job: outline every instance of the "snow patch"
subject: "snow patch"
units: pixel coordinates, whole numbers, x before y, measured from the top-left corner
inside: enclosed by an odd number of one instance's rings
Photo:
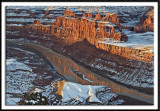
[[[153,44],[154,38],[154,32],[147,32],[141,33],[137,33],[133,31],[130,31],[126,29],[123,29],[123,32],[128,36],[128,40],[127,42],[115,40],[111,38],[104,38],[100,39],[98,43],[108,44],[117,46],[126,47],[130,47],[134,49],[140,49],[145,50],[151,52],[155,51],[154,50],[153,46],[155,45]]]
[[[73,99],[77,100],[81,102],[85,101],[84,100],[89,102],[107,104],[109,101],[110,100],[117,96],[116,94],[110,92],[110,88],[108,88],[105,86],[98,86],[86,85],[82,85],[77,83],[69,82],[65,82],[65,83],[62,89],[61,88],[62,94],[61,92],[62,96],[61,94],[62,98],[62,104]],[[103,94],[105,91],[105,97],[104,95],[105,102],[100,100],[102,100],[102,98],[98,97],[97,98],[97,94]],[[118,102],[117,103],[118,105]]]

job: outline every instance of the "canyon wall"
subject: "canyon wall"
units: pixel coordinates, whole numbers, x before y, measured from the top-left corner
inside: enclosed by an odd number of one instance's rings
[[[64,76],[66,76],[73,77],[76,81],[77,82],[84,85],[88,84],[93,85],[104,85],[110,87],[112,92],[121,93],[131,94],[133,95],[145,97],[147,99],[152,99],[152,95],[150,95],[143,93],[139,92],[136,90],[125,87],[123,85],[117,84],[117,83],[110,80],[95,73],[77,64],[73,61],[71,59],[67,58],[66,57],[55,52],[49,51],[47,48],[32,44],[22,44],[26,46],[37,50],[51,62],[56,66],[58,72]],[[71,69],[76,69],[80,72],[87,78],[88,78],[87,80],[79,77],[79,76],[70,70]],[[92,81],[87,81],[90,80]]]
[[[152,11],[149,11],[140,18],[140,26],[138,26],[134,27],[134,31],[137,32],[143,32],[150,31],[154,31],[154,9],[150,10]]]
[[[80,18],[75,18],[75,14],[71,11],[67,10],[66,11],[62,17],[56,17],[56,21],[50,25],[42,25],[39,20],[35,20],[34,19],[33,24],[29,24],[22,26],[11,26],[7,25],[7,30],[17,30],[29,32],[36,32],[36,34],[50,34],[56,37],[62,38],[69,42],[67,43],[70,45],[77,42],[78,41],[82,41],[85,39],[87,39],[89,43],[90,43],[96,47],[96,48],[104,50],[113,54],[114,54],[125,57],[125,58],[137,60],[151,63],[153,62],[153,58],[154,54],[149,52],[146,52],[142,50],[129,48],[130,47],[125,47],[110,45],[108,44],[98,43],[99,39],[105,37],[113,39],[120,41],[126,41],[129,39],[128,38],[125,34],[121,32],[121,28],[114,24],[119,24],[119,19],[118,19],[116,14],[114,13],[108,13],[104,16],[101,16],[99,13],[95,15],[95,19],[94,16],[90,13],[86,14],[85,12]],[[151,22],[145,22],[145,21],[149,21],[152,19],[150,18],[146,19],[144,21],[143,27],[146,23],[147,24]]]

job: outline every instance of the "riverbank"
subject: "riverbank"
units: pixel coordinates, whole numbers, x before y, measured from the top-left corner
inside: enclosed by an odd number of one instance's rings
[[[22,44],[25,46],[27,46],[31,48],[36,48],[33,46],[37,46],[35,44],[31,44],[27,43],[25,44],[29,44],[27,45],[24,44],[26,43],[19,43]],[[39,48],[37,49],[43,49],[42,46],[38,46]],[[7,43],[9,43],[8,40]],[[48,49],[48,50],[52,51],[49,49]],[[60,56],[59,53],[58,56]],[[152,98],[151,101],[153,100]],[[10,43],[11,43],[11,42],[10,41]],[[45,53],[45,52],[44,51],[44,53]],[[101,79],[102,79],[102,78],[101,77]],[[144,95],[145,95],[145,94],[144,93]]]
[[[53,66],[48,63],[50,62],[45,61],[45,58],[43,58],[33,51],[26,48],[26,49],[20,46],[16,45],[7,44],[6,51],[6,76],[5,74],[6,80],[5,91],[6,105],[19,105],[19,103],[17,102],[21,101],[22,98],[24,98],[24,94],[30,93],[31,92],[35,89],[37,88],[40,90],[45,90],[47,89],[43,87],[48,87],[48,89],[52,87],[49,87],[52,81],[60,80],[64,80],[63,77],[56,72],[55,68],[51,67]],[[48,95],[43,94],[46,96]]]
[[[59,38],[47,35],[41,35],[26,33],[26,34],[22,32],[16,35],[12,34],[13,35],[7,35],[7,38],[20,41],[26,41],[41,45],[46,47],[66,57],[71,59],[77,63],[77,64],[81,65],[90,70],[101,75],[102,76],[111,80],[119,84],[121,84],[129,88],[131,88],[147,94],[153,94],[153,82],[151,81],[152,82],[151,87],[145,86],[147,80],[152,80],[153,74],[153,64],[127,59],[113,54],[107,53],[105,51],[98,49],[89,43],[85,40],[81,42],[78,42],[72,45],[67,45],[66,40]],[[149,77],[151,78],[142,78],[143,76]],[[47,36],[48,38],[45,37]]]
[[[16,83],[17,88],[11,89],[13,88],[7,87],[7,91],[13,90],[12,91],[13,93],[10,94],[6,93],[7,99],[7,105],[20,105],[33,104],[56,105],[86,105],[96,105],[100,104],[105,105],[118,105],[124,103],[123,99],[119,99],[119,97],[114,93],[110,92],[110,88],[108,88],[105,86],[101,86],[83,85],[73,82],[68,82],[64,79],[62,75],[59,75],[57,71],[55,71],[56,67],[54,67],[48,69],[54,71],[50,71],[52,72],[47,71],[48,67],[55,65],[50,62],[42,55],[37,51],[32,48],[30,48],[26,47],[21,44],[7,44],[7,49],[6,47],[7,53],[7,64],[10,64],[9,66],[7,65],[7,70],[8,72],[8,68],[14,70],[9,72],[13,74],[11,75],[8,73],[6,73],[7,79],[9,75],[10,76],[13,76],[12,81],[16,82],[17,78],[18,79],[18,83],[17,85]],[[38,95],[42,93],[42,96],[46,98],[48,102],[46,103],[42,102],[38,102],[38,96],[36,101],[35,97],[36,99],[36,94],[33,94],[32,96],[34,96],[34,100],[31,101],[26,95],[30,96],[33,88],[33,92],[38,91]],[[23,73],[17,77],[17,73],[21,70],[28,71],[27,68],[31,69],[30,70],[29,72],[30,77],[35,79],[29,81],[33,84],[29,87],[29,90],[27,84],[25,87],[24,83],[30,78],[22,78],[28,76],[28,74],[24,73]],[[73,95],[78,94],[79,101],[75,101],[78,99],[73,96],[73,98],[66,98],[67,97],[60,94],[70,94],[70,96],[69,97]],[[19,64],[23,64],[27,67],[22,69],[20,66],[18,70],[17,68],[19,67],[13,67],[18,65]],[[63,83],[65,81],[68,88],[69,86],[70,92],[67,89],[67,93],[65,87],[60,83]],[[22,98],[24,90],[18,85],[22,84],[26,92],[24,97]],[[93,94],[93,95],[96,95],[94,97],[90,97],[90,102],[86,102],[89,100],[86,97]],[[83,92],[78,93],[75,91],[78,86],[78,92],[80,88]],[[18,95],[19,95],[17,99],[17,93],[15,94],[13,92],[18,90],[19,91]],[[104,98],[100,97],[104,95],[105,95],[105,102],[100,100],[104,100]],[[92,94],[92,92],[89,87],[91,87],[94,91]],[[90,91],[89,95],[87,94],[86,90]],[[64,101],[62,101],[61,98],[68,99]],[[40,62],[47,63],[45,66]],[[57,92],[60,92],[57,94],[61,96],[56,96]],[[33,72],[36,77],[33,77]],[[15,84],[12,84],[12,87],[15,86]],[[9,79],[7,82],[12,80]],[[11,101],[16,101],[14,102],[16,103],[12,102]],[[86,94],[82,93],[86,92]],[[96,101],[98,102],[94,102],[94,100]],[[22,80],[23,82],[19,81]],[[40,61],[39,59],[40,56]],[[58,85],[59,82],[60,84]],[[49,98],[52,97],[54,98]]]

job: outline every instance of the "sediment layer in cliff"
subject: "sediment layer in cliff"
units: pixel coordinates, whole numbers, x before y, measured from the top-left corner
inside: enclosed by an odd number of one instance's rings
[[[152,87],[153,85],[153,64],[145,62],[128,59],[124,58],[124,57],[113,54],[110,53],[103,50],[98,49],[93,45],[92,45],[86,40],[77,42],[71,45],[68,45],[65,40],[60,38],[54,37],[53,36],[49,39],[45,37],[46,35],[33,36],[31,33],[26,34],[22,33],[21,34],[13,36],[8,36],[8,38],[13,37],[21,41],[27,41],[33,43],[40,44],[53,50],[65,55],[66,56],[79,63],[92,70],[97,72],[105,77],[109,77],[126,84],[129,84],[137,87],[134,88],[136,89],[140,87]],[[147,92],[151,92],[150,88],[146,88],[142,90],[144,90]],[[86,77],[92,80],[92,75],[88,74]],[[68,70],[67,65],[66,65],[63,70],[64,71]],[[75,69],[79,70],[79,68],[75,67]],[[58,62],[58,63],[63,64],[64,60],[62,63]],[[85,83],[87,82],[87,85],[89,82],[85,81]],[[58,60],[59,61],[58,59],[54,59],[54,60]],[[77,79],[80,80],[84,80],[82,79]],[[51,57],[52,59],[55,57]]]
[[[38,20],[34,20],[32,24],[16,26],[7,26],[7,30],[10,31],[16,30],[26,32],[33,32],[39,34],[37,35],[44,34],[49,34],[53,36],[61,38],[67,42],[69,46],[70,45],[79,41],[83,41],[85,38],[91,44],[95,46],[96,48],[101,49],[116,55],[122,56],[126,58],[131,59],[148,62],[152,63],[153,61],[153,53],[148,52],[144,51],[141,49],[136,49],[129,47],[116,46],[114,45],[101,43],[98,41],[102,38],[108,38],[119,41],[127,41],[128,37],[123,33],[121,28],[119,25],[119,21],[118,16],[114,13],[109,13],[109,12],[105,15],[100,15],[99,13],[95,14],[89,13],[84,12],[78,16],[74,13],[71,11],[67,10],[64,12],[64,16],[60,17],[56,17],[56,18],[55,22],[49,25],[42,25],[40,21]],[[149,22],[145,22],[147,19],[143,20],[145,24]]]
[[[134,31],[139,32],[153,31],[152,32],[154,31],[154,9],[153,9],[149,11],[144,14],[140,19],[140,26],[138,26],[134,27]]]

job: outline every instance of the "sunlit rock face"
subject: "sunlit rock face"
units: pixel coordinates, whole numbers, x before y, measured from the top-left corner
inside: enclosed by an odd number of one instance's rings
[[[135,27],[134,26],[134,31],[137,32],[141,32],[142,33],[143,32],[152,31],[153,33],[154,29],[154,9],[147,11],[140,19],[140,25]]]
[[[77,8],[71,9],[71,8],[66,10],[66,7],[38,7],[40,8],[34,7],[30,8],[22,7],[18,7],[18,9],[11,8],[7,8],[6,32],[7,38],[17,41],[38,44],[49,48],[70,57],[74,60],[79,62],[93,70],[100,71],[99,75],[100,74],[104,76],[102,77],[93,73],[87,71],[74,63],[70,61],[66,61],[65,62],[66,58],[62,59],[58,54],[58,56],[50,54],[44,50],[40,50],[46,57],[50,61],[57,66],[58,71],[66,77],[71,76],[75,79],[72,82],[76,81],[81,84],[86,85],[108,85],[111,89],[112,92],[122,92],[144,96],[148,98],[151,97],[142,93],[140,94],[135,91],[120,86],[107,80],[106,82],[103,77],[108,77],[114,80],[129,86],[139,89],[143,92],[143,89],[147,89],[149,93],[152,93],[152,90],[148,90],[149,87],[153,89],[154,85],[154,68],[153,64],[154,56],[153,45],[154,37],[153,26],[154,22],[153,18],[153,10],[151,10],[151,7],[99,7],[100,9],[104,8],[105,12],[97,11],[88,12],[87,6],[81,10],[75,9]],[[61,103],[52,92],[49,96],[49,103],[52,104],[61,104]],[[64,95],[62,90],[66,88],[65,86],[74,88],[75,87],[66,85],[66,82],[58,83],[61,88],[57,91],[56,95]],[[76,104],[84,103],[77,98],[75,99],[69,99],[62,104],[73,104],[74,101],[80,101]],[[102,98],[100,99],[101,92],[99,94],[93,97],[97,97],[96,102],[103,104],[112,104],[108,102],[103,102]],[[38,85],[49,84],[48,81],[35,80],[34,83]],[[86,101],[94,103],[91,100],[92,96],[88,95]],[[46,86],[46,93],[52,90],[51,86]],[[89,91],[88,87],[84,89]],[[107,93],[103,94],[101,95],[107,95]],[[142,33],[136,33],[138,32],[144,32]]]
[[[59,82],[55,83],[57,88],[57,94],[61,96],[62,98],[61,100],[63,105],[68,104],[110,104],[114,105],[121,104],[124,102],[122,99],[118,99],[116,94],[112,93],[110,90],[110,88],[108,88],[105,86],[97,86],[87,85],[83,85],[76,83],[64,81],[57,81]]]
[[[140,61],[152,63],[154,58],[153,49],[153,36],[154,36],[153,32],[149,32],[150,39],[147,31],[152,31],[155,29],[153,28],[154,20],[153,7],[138,7],[134,6],[130,7],[83,7],[74,7],[31,7],[27,9],[27,7],[22,8],[22,7],[15,8],[13,7],[8,7],[7,10],[7,27],[6,27],[8,31],[22,31],[22,33],[30,32],[35,33],[38,35],[47,34],[65,40],[68,45],[71,45],[77,42],[82,41],[85,39],[91,44],[95,46],[99,49],[105,50],[107,52],[124,57],[128,59],[132,59]],[[134,33],[137,32],[147,32],[143,34]],[[101,9],[101,11],[96,9]],[[33,16],[32,12],[34,14],[34,18]],[[152,45],[149,43],[152,42]],[[134,42],[137,41],[137,43]]]

